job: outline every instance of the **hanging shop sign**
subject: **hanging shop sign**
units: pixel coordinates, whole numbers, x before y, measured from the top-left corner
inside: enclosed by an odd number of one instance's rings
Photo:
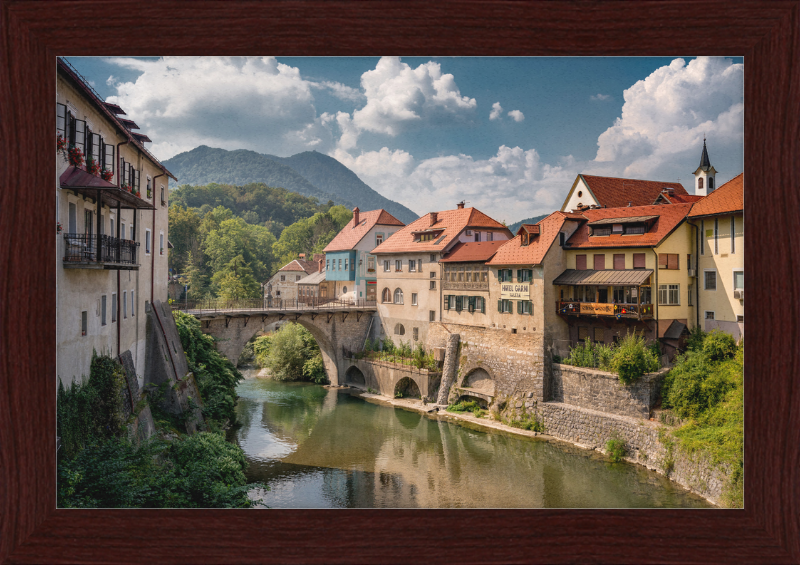
[[[500,298],[506,300],[530,300],[530,282],[514,283],[507,282],[505,283],[501,283],[501,294]]]

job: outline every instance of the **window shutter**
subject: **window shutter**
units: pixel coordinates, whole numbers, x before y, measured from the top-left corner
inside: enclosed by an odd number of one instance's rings
[[[125,160],[122,156],[120,159],[120,184],[125,184],[127,181],[127,169],[126,167]]]
[[[65,139],[67,138],[66,133],[66,106],[63,104],[57,103],[57,134],[59,134]]]
[[[444,298],[443,307],[444,305],[444,310],[449,310],[449,301],[450,297],[449,295],[445,295]]]
[[[523,312],[523,306],[522,302],[524,301],[517,301],[517,314],[522,314]]]
[[[522,274],[523,270],[519,269],[517,271],[517,280],[518,282],[522,282],[523,281]]]
[[[502,300],[498,300],[498,312],[502,313],[503,311],[503,302]]]
[[[659,269],[664,269],[668,268],[668,261],[667,254],[658,254]]]
[[[625,270],[625,254],[614,254],[613,258],[614,262],[614,270]]]
[[[667,259],[668,257],[668,269],[676,270],[679,269],[679,255],[677,254],[668,254]]]
[[[584,254],[579,254],[581,255],[576,255],[576,270],[586,270],[587,268],[587,256]]]
[[[644,253],[633,253],[633,265],[634,269],[644,269],[646,265],[645,261],[646,257]]]
[[[107,144],[103,144],[105,154],[104,159],[104,167],[109,170],[113,172],[116,170],[115,163],[115,146],[112,144]]]
[[[83,153],[86,154],[86,125],[84,120],[75,120],[75,143],[76,147],[80,148]]]
[[[141,186],[141,171],[136,171],[136,186],[137,192],[140,191]]]
[[[533,276],[533,271],[532,269],[528,269],[527,272],[528,276],[527,280],[528,282],[532,282]]]
[[[480,311],[481,313],[485,313],[485,299],[481,297],[479,298],[480,302]]]
[[[475,308],[475,297],[468,297],[468,310],[470,313],[474,312]]]
[[[67,140],[69,144],[74,144],[75,140],[76,120],[69,111],[67,114],[66,120],[67,132]]]
[[[101,160],[101,151],[102,139],[99,134],[92,134],[92,154],[95,161],[99,164]]]
[[[527,301],[528,310],[527,314],[532,315],[533,311],[533,302],[531,301]]]

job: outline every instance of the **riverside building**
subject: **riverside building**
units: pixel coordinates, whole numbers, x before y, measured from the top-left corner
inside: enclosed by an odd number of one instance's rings
[[[168,179],[177,180],[143,145],[151,140],[144,134],[132,131],[139,128],[118,105],[105,102],[67,61],[59,58],[57,62],[56,100],[56,204],[57,375],[65,385],[88,376],[93,351],[115,357],[126,351],[131,351],[140,387],[143,383],[146,354],[146,313],[153,300],[167,301],[168,264]]]

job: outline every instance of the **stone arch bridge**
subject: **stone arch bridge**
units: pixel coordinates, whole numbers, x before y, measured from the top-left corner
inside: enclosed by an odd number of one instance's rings
[[[173,307],[198,318],[203,332],[216,338],[216,349],[235,365],[246,343],[266,327],[278,321],[288,321],[295,322],[308,329],[319,345],[328,378],[333,386],[344,382],[344,375],[348,367],[347,362],[348,353],[361,351],[376,312],[375,301],[345,302],[321,299],[304,302],[293,300],[270,302],[260,300],[227,302],[219,301],[207,301],[195,303],[174,304]]]

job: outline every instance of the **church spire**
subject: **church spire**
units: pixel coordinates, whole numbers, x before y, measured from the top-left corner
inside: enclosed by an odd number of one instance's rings
[[[705,136],[704,135],[703,147],[699,166],[694,173],[695,181],[695,195],[702,196],[708,195],[715,187],[715,174],[717,172],[711,164],[707,149]]]
[[[711,167],[707,149],[706,144],[706,140],[704,136],[704,141],[703,148],[701,156],[700,164],[700,168],[704,171],[708,171]]]

